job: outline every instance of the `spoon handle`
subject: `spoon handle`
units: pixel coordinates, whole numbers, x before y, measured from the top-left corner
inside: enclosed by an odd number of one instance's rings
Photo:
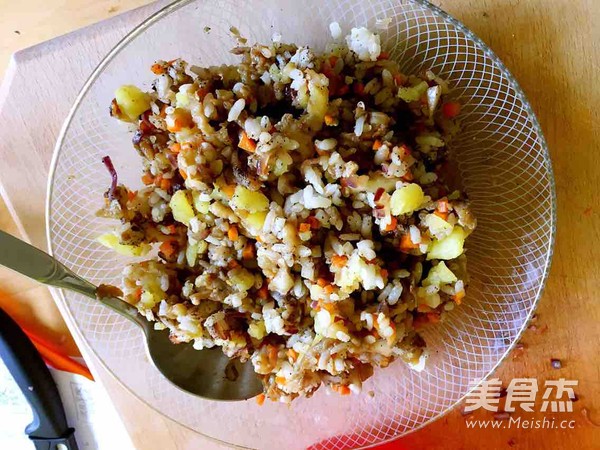
[[[145,325],[138,315],[135,307],[116,297],[110,296],[97,295],[97,288],[91,283],[80,277],[51,256],[44,252],[0,230],[0,264],[41,283],[59,288],[70,290],[98,300],[116,312],[132,320],[139,325]]]

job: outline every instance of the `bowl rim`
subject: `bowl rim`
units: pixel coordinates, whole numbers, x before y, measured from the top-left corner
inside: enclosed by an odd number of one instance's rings
[[[541,280],[538,287],[533,304],[523,322],[514,339],[494,365],[478,384],[488,379],[508,356],[522,336],[538,306],[547,282],[554,253],[557,225],[557,208],[556,185],[549,149],[540,124],[524,92],[511,72],[486,43],[460,21],[439,7],[426,0],[400,0],[407,3],[419,5],[459,30],[493,61],[505,76],[532,123],[532,128],[538,137],[543,151],[543,163],[549,177],[551,194],[551,227]],[[63,144],[73,118],[77,112],[83,99],[93,84],[112,61],[127,45],[151,26],[170,14],[191,3],[204,0],[176,0],[151,14],[122,38],[118,42],[102,59],[86,80],[76,97],[61,128],[54,148],[48,175],[45,214],[46,236],[49,255],[54,256],[51,228],[52,204],[55,172]],[[214,442],[238,449],[252,449],[252,448],[224,441],[199,431],[177,421],[153,406],[139,396],[114,373],[92,347],[88,345],[91,354],[95,356],[100,364],[117,382],[123,388],[152,410],[186,428]],[[366,449],[392,442],[419,430],[445,416],[463,401],[478,385],[473,385],[457,400],[440,413],[409,430],[390,438],[355,448]],[[61,311],[68,319],[68,323],[75,324],[74,317],[68,308],[62,306]],[[65,306],[68,303],[63,289],[53,289]],[[70,331],[87,343],[83,335],[77,327],[71,327]]]

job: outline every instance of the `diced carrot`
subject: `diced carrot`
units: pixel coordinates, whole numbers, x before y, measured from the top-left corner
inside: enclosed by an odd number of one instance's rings
[[[223,193],[229,198],[232,198],[234,194],[235,190],[235,185],[224,185],[222,189]]]
[[[317,281],[317,285],[323,288],[329,284],[329,283],[326,279],[322,278],[318,278]]]
[[[151,66],[151,71],[156,75],[160,75],[166,72],[164,65],[156,63]]]
[[[243,249],[242,254],[243,259],[248,260],[249,260],[253,259],[255,254],[254,251],[254,246],[251,242],[247,242]]]
[[[462,291],[458,291],[452,298],[452,299],[456,304],[460,305],[466,294],[464,290],[460,290]]]
[[[391,222],[385,227],[384,231],[389,232],[393,231],[396,229],[398,222],[396,217],[392,216],[391,218]]]
[[[159,248],[159,251],[164,254],[164,255],[167,259],[171,258],[174,254],[176,250],[175,243],[175,241],[171,240],[167,240],[162,243]]]
[[[332,284],[328,284],[324,289],[326,293],[326,294],[330,295],[334,293],[335,289],[333,285]]]
[[[436,209],[434,212],[435,215],[441,218],[446,221],[448,217],[448,212],[441,212],[440,210]]]
[[[332,68],[336,65],[338,58],[336,55],[330,55],[328,60],[331,67]]]
[[[180,168],[179,171],[180,174],[184,180],[186,180],[188,176],[187,177],[187,173],[184,170]]]
[[[286,384],[287,380],[285,377],[281,376],[276,376],[275,379],[276,383],[282,385]]]
[[[154,178],[151,174],[147,173],[145,173],[141,178],[141,182],[142,180],[143,184],[148,185],[153,184],[154,180]]]
[[[374,201],[377,202],[381,199],[382,195],[385,193],[385,189],[380,187],[380,189],[379,187],[375,193],[374,197]]]
[[[388,278],[389,274],[388,270],[384,269],[381,269],[380,271],[381,277],[385,279]]]
[[[128,191],[127,196],[128,196],[128,200],[131,201],[135,199],[137,192],[138,191]]]
[[[298,357],[298,353],[292,348],[289,348],[287,351],[287,356],[294,362],[296,361]]]
[[[336,312],[336,307],[334,303],[322,301],[323,300],[319,300],[317,303],[317,308],[314,308],[318,311],[322,309],[324,309],[333,314]],[[331,284],[326,287],[333,287]]]
[[[240,265],[237,260],[231,259],[228,263],[228,268],[230,269],[234,269],[240,267]]]
[[[419,245],[412,242],[411,238],[409,233],[406,233],[401,236],[400,247],[401,250],[406,251],[414,249],[419,247]]]
[[[239,233],[237,228],[235,225],[231,225],[228,230],[228,238],[233,241],[235,241],[238,239],[239,235]]]
[[[262,393],[255,397],[256,401],[256,403],[260,406],[262,406],[264,404],[266,397],[264,393]]]
[[[177,230],[175,224],[171,224],[165,227],[170,235],[175,234]]]
[[[333,255],[332,258],[332,265],[336,267],[340,268],[345,266],[348,260],[348,257],[344,255]]]
[[[265,280],[258,291],[257,292],[258,297],[264,300],[266,300],[268,297],[268,284]]]
[[[171,145],[169,148],[172,153],[177,154],[181,151],[181,144],[180,144],[176,142],[172,144]]]
[[[449,119],[455,118],[459,114],[461,109],[461,105],[459,103],[455,102],[447,102],[443,104],[441,109],[442,111],[443,116]]]
[[[182,120],[178,118],[174,118],[173,123],[172,125],[166,127],[169,132],[176,132],[181,131],[181,130],[183,127],[183,122]]]
[[[351,393],[351,391],[349,387],[345,385],[341,385],[338,390],[337,392],[341,395],[350,395]]]
[[[205,96],[209,93],[209,89],[205,87],[201,87],[196,91],[196,95],[197,95],[199,100],[203,100]]]
[[[254,153],[256,149],[257,145],[255,141],[248,137],[247,132],[243,131],[239,142],[238,147],[250,153]]]
[[[311,229],[315,230],[320,228],[321,224],[319,220],[315,217],[314,216],[310,216],[308,217],[307,217],[306,221],[310,226]]]
[[[299,226],[299,232],[303,233],[309,231],[310,231],[311,227],[309,223],[301,223]]]
[[[377,150],[383,145],[381,140],[375,140],[372,147],[374,149],[372,150]]]
[[[377,56],[377,60],[382,60],[389,59],[389,55],[390,56],[388,52],[382,51],[378,57]]]
[[[360,96],[364,94],[364,84],[361,82],[355,82],[353,85],[353,90],[355,94]]]
[[[171,180],[166,178],[162,178],[160,182],[160,188],[166,191],[167,191],[171,188],[172,184]]]
[[[324,117],[324,121],[327,126],[331,126],[336,124],[336,120],[335,119],[332,115],[326,114]]]

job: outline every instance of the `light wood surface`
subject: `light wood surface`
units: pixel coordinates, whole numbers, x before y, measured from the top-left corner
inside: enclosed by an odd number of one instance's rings
[[[600,344],[600,305],[596,299],[600,284],[597,275],[600,271],[600,207],[597,200],[600,175],[600,119],[597,106],[600,100],[597,77],[600,66],[600,35],[597,25],[600,13],[600,2],[592,0],[574,2],[570,0],[439,0],[434,2],[463,22],[490,45],[517,78],[538,116],[549,144],[556,176],[559,222],[554,260],[549,280],[538,311],[537,330],[528,330],[523,339],[525,349],[503,363],[496,375],[506,384],[514,377],[534,377],[540,380],[563,378],[580,380],[573,414],[545,416],[577,420],[574,430],[479,429],[467,430],[464,419],[458,410],[401,440],[392,448],[525,448],[596,449],[600,440],[600,366],[597,351]],[[69,105],[59,104],[50,92],[36,96],[46,112],[51,101],[51,117],[35,118],[36,104],[23,105],[14,100],[27,95],[27,80],[15,77],[10,91],[0,92],[2,135],[0,142],[0,178],[13,213],[17,214],[20,227],[36,245],[44,246],[43,223],[43,199],[50,154],[56,134]],[[10,54],[16,50],[141,5],[145,0],[100,1],[80,0],[31,0],[19,3],[0,0],[0,71],[5,68]],[[152,411],[125,390],[92,358],[87,357],[90,366],[113,400],[137,449],[203,449],[215,447],[201,437]],[[73,351],[62,321],[46,290],[0,270],[0,296],[22,322],[38,322],[46,334],[56,340],[62,336],[64,348]],[[19,65],[34,67],[36,58],[63,47],[71,49],[84,39],[82,46],[86,61],[79,72],[65,75],[66,79],[80,84],[69,88],[69,96],[75,93],[111,39],[118,40],[116,22],[104,26],[105,36],[94,27],[74,36],[19,54],[7,73],[7,78],[17,73]],[[19,231],[4,204],[0,204],[0,227],[14,233]],[[16,170],[32,157],[25,152],[37,152],[35,165],[25,171]],[[560,358],[564,367],[557,371],[550,366],[550,358]],[[138,11],[117,21],[143,17],[148,11]],[[542,419],[544,413],[522,414],[523,418]],[[478,412],[469,418],[492,418],[488,412]],[[27,131],[25,136],[8,132],[17,128]],[[42,67],[43,71],[55,71],[54,67]],[[6,113],[6,104],[10,101],[10,113]],[[43,73],[34,76],[43,80]]]

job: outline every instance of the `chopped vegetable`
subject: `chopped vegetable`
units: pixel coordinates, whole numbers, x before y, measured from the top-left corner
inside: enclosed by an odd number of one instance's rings
[[[413,183],[396,190],[393,194],[390,201],[391,213],[396,216],[412,213],[420,207],[425,202],[425,197],[422,188],[417,184]]]
[[[190,220],[195,217],[194,210],[185,190],[179,190],[173,195],[169,203],[173,216],[175,220],[186,225],[189,225]]]
[[[439,286],[442,284],[448,284],[456,282],[457,278],[454,274],[446,265],[442,260],[440,263],[430,269],[429,273],[426,279],[422,281],[423,286],[432,286],[430,285]]]
[[[151,246],[148,244],[133,245],[127,244],[121,244],[119,237],[111,233],[107,233],[102,235],[97,238],[98,242],[105,246],[114,250],[118,253],[127,256],[144,256],[151,250]]]
[[[454,118],[459,115],[461,109],[461,105],[459,103],[455,102],[447,102],[442,105],[442,106],[441,110],[444,117],[450,119]]]
[[[438,259],[448,260],[456,258],[463,253],[463,247],[466,236],[465,231],[459,226],[455,226],[450,234],[446,237],[440,240],[434,240],[427,254],[427,260]]]
[[[247,133],[244,131],[242,131],[238,147],[250,153],[254,153],[256,150],[257,145],[255,141],[248,137]]]
[[[259,191],[252,191],[242,186],[237,186],[236,188],[230,204],[235,209],[239,209],[247,211],[251,213],[268,210],[269,206],[269,202],[267,197]]]
[[[118,117],[124,120],[132,121],[136,121],[141,114],[150,109],[150,96],[135,86],[131,85],[123,85],[115,91],[115,99],[120,111],[124,117]]]

